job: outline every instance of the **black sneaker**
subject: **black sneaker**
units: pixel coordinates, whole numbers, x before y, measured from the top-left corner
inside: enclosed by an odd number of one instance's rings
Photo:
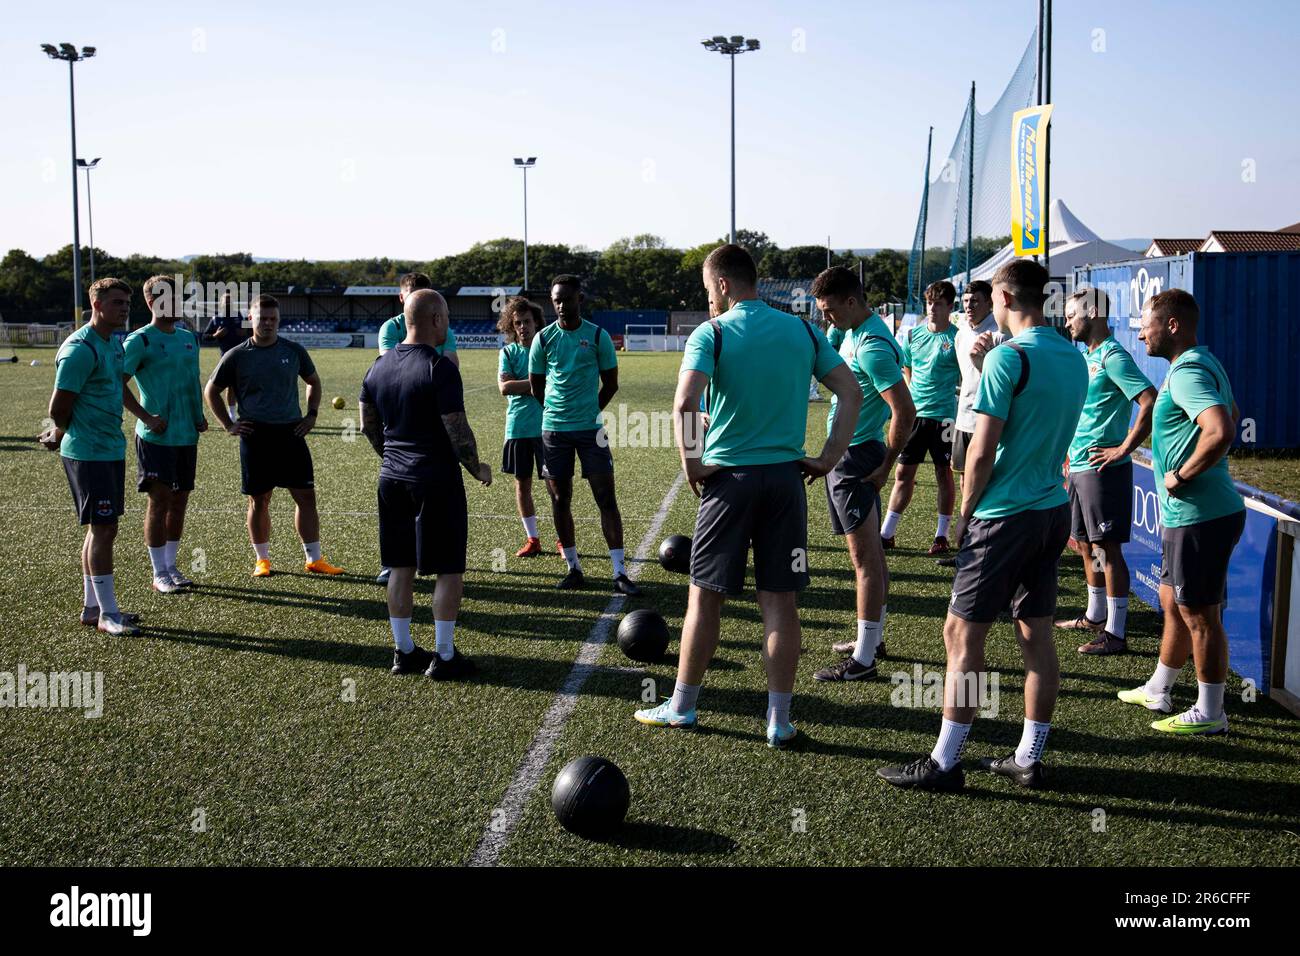
[[[452,658],[444,660],[437,654],[432,654],[432,660],[425,672],[425,676],[435,680],[450,680],[472,676],[477,669],[473,661],[463,655],[456,649],[453,653]]]
[[[875,660],[877,661],[882,660],[887,658],[886,643],[882,640],[877,646],[875,650]]]
[[[942,771],[930,755],[926,754],[903,766],[892,766],[879,768],[877,772],[880,777],[890,784],[898,787],[950,792],[961,791],[964,787],[964,775],[960,762],[948,771]]]
[[[877,676],[877,669],[874,661],[868,666],[864,666],[851,656],[849,656],[836,663],[818,671],[814,675],[814,680],[825,682],[866,680]]]
[[[1046,775],[1042,761],[1036,761],[1028,767],[1019,766],[1014,752],[1000,758],[984,758],[979,761],[980,770],[1008,777],[1020,786],[1032,789],[1039,789],[1045,785]]]
[[[396,676],[409,674],[424,673],[431,663],[433,655],[430,651],[415,645],[409,654],[395,649],[391,673]]]
[[[563,579],[556,585],[557,589],[575,589],[584,588],[586,583],[583,573],[580,569],[575,568],[571,568]]]
[[[641,590],[625,573],[615,576],[613,584],[615,591],[630,596],[636,596],[641,594]]]
[[[957,563],[956,556],[950,556],[937,559],[936,564],[942,567],[955,568]]]

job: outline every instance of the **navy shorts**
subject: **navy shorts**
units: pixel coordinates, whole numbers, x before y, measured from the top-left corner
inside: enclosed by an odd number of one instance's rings
[[[566,431],[543,431],[544,461],[543,477],[554,479],[573,478],[575,454],[581,464],[583,479],[614,472],[614,463],[604,428],[593,428],[588,430]]]
[[[1191,525],[1178,527],[1162,527],[1162,566],[1160,584],[1174,588],[1175,602],[1180,605],[1195,607],[1212,606],[1226,602],[1228,569],[1232,553],[1244,530],[1247,512],[1243,511]]]
[[[742,594],[749,552],[753,548],[756,589],[765,591],[785,592],[802,590],[809,582],[807,567],[807,497],[799,462],[727,467],[709,476],[703,484],[691,552],[691,583],[706,589],[731,595]]]
[[[467,503],[462,479],[458,476],[454,479],[447,479],[411,482],[384,477],[379,478],[378,499],[380,558],[384,567],[415,567],[418,574],[463,574],[465,570],[468,532]]]
[[[544,460],[544,450],[542,438],[537,436],[506,439],[503,445],[501,471],[519,478],[532,478],[535,471],[538,476],[542,475]]]
[[[152,483],[157,482],[175,491],[187,492],[194,490],[197,458],[197,445],[172,446],[146,441],[137,435],[135,441],[137,461],[137,491],[147,492]]]
[[[868,441],[848,447],[844,456],[825,477],[829,513],[832,529],[836,535],[850,535],[874,514],[878,526],[880,519],[880,502],[878,489],[863,480],[878,469],[885,459],[886,449],[881,441]]]
[[[1073,471],[1069,474],[1067,482],[1071,511],[1071,537],[1080,542],[1095,543],[1107,542],[1126,543],[1130,540],[1133,504],[1133,467],[1131,461],[1120,465],[1108,466],[1100,471],[1094,470]]]
[[[115,524],[124,511],[125,459],[107,461],[85,461],[62,457],[63,463],[76,510],[81,524]]]
[[[1064,504],[1053,508],[1025,511],[997,519],[972,518],[957,556],[949,611],[958,617],[974,623],[991,623],[1010,606],[1012,619],[1049,617],[1055,614],[1058,584],[1058,566],[1062,551],[1069,537],[1069,507]]]
[[[275,424],[255,423],[252,435],[240,436],[241,492],[250,496],[262,495],[278,487],[294,489],[309,489],[314,487],[314,472],[312,459],[305,437],[293,435],[295,424]]]
[[[952,448],[951,435],[955,433],[952,420],[943,420],[928,418],[916,418],[908,441],[898,459],[899,463],[905,465],[918,465],[923,463],[928,453],[936,466],[949,466],[952,459]]]

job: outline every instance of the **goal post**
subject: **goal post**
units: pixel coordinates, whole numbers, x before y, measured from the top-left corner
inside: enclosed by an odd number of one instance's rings
[[[687,335],[669,335],[667,324],[629,324],[625,327],[624,340],[625,351],[683,351]]]

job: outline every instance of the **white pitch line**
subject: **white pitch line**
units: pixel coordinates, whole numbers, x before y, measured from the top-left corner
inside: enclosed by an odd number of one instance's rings
[[[595,663],[626,600],[624,595],[616,594],[608,603],[581,646],[573,667],[545,713],[539,728],[511,779],[500,804],[491,814],[491,820],[469,860],[469,866],[495,866],[518,823],[528,799],[536,788],[567,722],[577,704],[579,693],[591,673],[597,669]],[[650,549],[657,538],[684,480],[684,474],[679,472],[663,499],[636,551],[634,560],[628,567],[628,577],[635,579]]]
[[[71,504],[34,506],[14,505],[5,505],[0,500],[0,504],[7,513],[65,513],[71,508]],[[217,514],[246,515],[246,508],[200,508],[190,507],[186,509],[186,515],[201,514]],[[320,516],[377,517],[378,511],[373,510],[317,510]],[[521,520],[517,514],[480,513],[471,512],[466,516],[473,519],[516,521]],[[286,515],[294,513],[292,506],[278,507],[273,506],[271,510],[273,515]],[[598,516],[576,516],[572,519],[577,522],[599,522],[603,520]],[[642,515],[624,515],[624,521],[653,520],[654,516]],[[143,507],[137,509],[128,501],[126,513],[131,514],[143,511]]]

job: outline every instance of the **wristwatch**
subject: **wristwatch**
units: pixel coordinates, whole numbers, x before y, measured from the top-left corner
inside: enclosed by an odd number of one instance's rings
[[[1188,481],[1181,474],[1181,468],[1174,470],[1173,474],[1176,480],[1180,485],[1185,483]]]

